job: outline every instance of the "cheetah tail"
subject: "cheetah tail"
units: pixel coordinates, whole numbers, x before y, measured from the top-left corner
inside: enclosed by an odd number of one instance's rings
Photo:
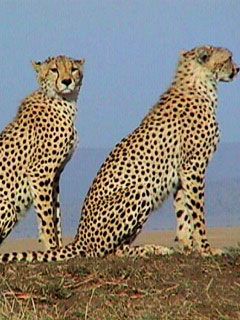
[[[85,256],[85,253],[77,247],[74,243],[70,243],[70,244],[58,249],[54,249],[45,251],[33,251],[19,252],[15,252],[0,254],[0,263],[5,264],[13,262],[44,262],[61,261],[65,261],[78,256]]]

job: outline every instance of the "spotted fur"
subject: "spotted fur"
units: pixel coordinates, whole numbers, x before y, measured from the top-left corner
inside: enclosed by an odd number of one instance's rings
[[[216,119],[217,97],[217,82],[222,81],[231,81],[240,70],[233,61],[231,52],[227,49],[208,46],[204,46],[182,53],[178,65],[175,77],[169,89],[165,92],[136,129],[116,146],[101,167],[95,178],[84,202],[80,222],[77,233],[73,242],[60,249],[43,252],[7,253],[0,257],[1,262],[20,261],[55,261],[66,260],[76,256],[101,257],[113,253],[119,255],[171,254],[170,249],[159,246],[134,247],[130,245],[140,231],[152,211],[158,208],[170,193],[174,194],[177,222],[177,239],[180,245],[190,251],[197,250],[200,254],[207,255],[214,253],[207,239],[204,212],[204,179],[207,166],[217,146],[219,139],[219,131]]]
[[[15,119],[4,130],[0,136],[0,243],[5,239],[19,220],[33,203],[38,216],[40,238],[47,249],[62,247],[62,241],[60,219],[59,188],[59,180],[61,172],[73,153],[77,135],[74,123],[76,112],[76,103],[83,76],[83,60],[76,60],[63,56],[48,58],[45,62],[33,62],[33,66],[36,72],[40,88],[26,98],[21,104]]]

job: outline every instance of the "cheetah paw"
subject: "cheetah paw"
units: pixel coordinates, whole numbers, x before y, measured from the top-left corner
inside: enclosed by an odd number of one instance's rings
[[[217,248],[211,248],[207,251],[200,251],[201,256],[205,257],[216,256],[222,256],[226,253],[221,249]]]

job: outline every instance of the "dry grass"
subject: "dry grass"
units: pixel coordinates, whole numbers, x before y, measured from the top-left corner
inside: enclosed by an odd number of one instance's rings
[[[121,320],[125,319],[138,320],[212,320],[217,319],[221,320],[240,319],[240,259],[239,250],[231,249],[228,257],[204,259],[193,255],[187,257],[179,255],[168,257],[150,257],[146,259],[123,259],[112,257],[105,259],[74,259],[66,263],[38,264],[14,264],[0,267],[0,319],[11,319],[72,320],[76,319],[93,320]]]

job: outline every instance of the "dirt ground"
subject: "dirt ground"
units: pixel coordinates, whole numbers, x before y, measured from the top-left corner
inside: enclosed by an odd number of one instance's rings
[[[64,263],[39,264],[41,263],[29,264],[23,263],[0,266],[0,319],[19,319],[72,320],[76,319],[107,320],[121,320],[126,319],[137,320],[155,320],[159,319],[180,320],[215,320],[240,319],[240,248],[230,250],[228,256],[215,258],[202,258],[195,255],[185,256],[178,254],[167,257],[161,257],[135,258],[137,259],[109,257],[105,259],[83,259],[77,258]]]

